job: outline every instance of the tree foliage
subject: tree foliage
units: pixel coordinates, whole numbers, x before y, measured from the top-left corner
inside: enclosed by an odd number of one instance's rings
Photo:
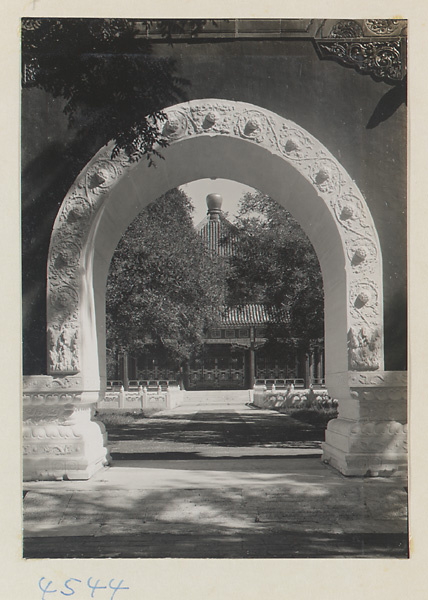
[[[166,195],[152,203],[134,220],[122,238],[112,258],[106,294],[107,326],[107,345],[112,351],[123,350],[137,353],[150,346],[156,345],[178,365],[189,359],[192,353],[202,346],[205,328],[214,322],[224,303],[224,278],[222,261],[210,256],[193,226],[191,215],[192,206],[185,193],[172,189]]]
[[[236,225],[237,229],[237,240],[235,244],[235,253],[231,260],[231,271],[228,277],[228,302],[232,304],[240,304],[248,302],[257,302],[269,304],[278,308],[286,308],[289,315],[289,322],[269,328],[269,334],[272,340],[279,337],[287,339],[287,344],[307,348],[314,342],[319,342],[323,337],[323,316],[324,304],[322,278],[318,259],[309,240],[291,214],[269,197],[261,193],[246,193],[241,201]]]
[[[149,34],[154,31],[171,44],[176,36],[196,37],[210,23],[216,26],[216,21],[203,19],[178,19],[146,20],[87,18],[23,18],[22,23],[22,79],[24,88],[36,87],[65,100],[64,112],[68,117],[70,126],[78,125],[78,134],[98,139],[100,145],[115,140],[114,154],[122,150],[136,160],[144,156],[151,161],[153,155],[161,157],[158,147],[166,147],[167,141],[161,134],[161,124],[165,119],[164,108],[185,99],[185,88],[190,82],[175,75],[176,63],[171,57],[154,57]]]
[[[157,144],[161,147],[166,144],[159,131],[159,125],[165,118],[162,109],[185,98],[184,89],[187,82],[175,76],[175,61],[170,58],[157,57],[153,55],[151,42],[141,33],[141,22],[124,19],[27,19],[22,20],[22,46],[23,86],[27,88],[37,87],[65,100],[64,110],[71,126],[76,126],[80,134],[98,139],[100,145],[115,140],[115,152],[123,149],[131,156],[137,159],[144,155],[150,159],[153,154],[158,155]],[[174,21],[167,28],[165,35],[173,35]]]

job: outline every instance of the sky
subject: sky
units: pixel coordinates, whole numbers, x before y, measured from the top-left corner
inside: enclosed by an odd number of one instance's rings
[[[226,214],[229,220],[233,222],[235,216],[238,210],[238,205],[241,198],[246,192],[254,192],[254,189],[245,185],[235,181],[217,178],[219,179],[202,179],[180,186],[180,188],[191,200],[194,207],[193,218],[195,226],[207,216],[206,196],[211,193],[219,193],[223,198],[223,202],[222,209]]]

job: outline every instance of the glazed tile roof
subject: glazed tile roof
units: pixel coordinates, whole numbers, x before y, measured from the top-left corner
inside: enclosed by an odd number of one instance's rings
[[[284,323],[289,321],[289,316],[286,309],[279,309],[262,304],[248,304],[244,305],[231,307],[226,307],[221,317],[221,325],[226,326],[238,326],[261,325],[265,325],[275,323]]]
[[[196,228],[198,233],[209,250],[214,254],[225,257],[229,257],[233,255],[234,251],[233,245],[235,240],[234,229],[233,225],[221,214],[216,221],[208,217],[201,222]]]

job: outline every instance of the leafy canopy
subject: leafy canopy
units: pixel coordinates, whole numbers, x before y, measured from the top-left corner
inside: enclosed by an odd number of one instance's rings
[[[97,139],[100,145],[115,140],[115,154],[121,149],[136,160],[145,155],[150,161],[152,155],[160,155],[155,145],[165,146],[166,142],[160,134],[159,124],[166,118],[162,109],[184,99],[184,87],[188,82],[175,76],[175,61],[170,58],[153,56],[151,41],[142,35],[141,22],[122,19],[33,19],[27,18],[22,20],[22,46],[23,84],[25,88],[39,88],[65,100],[64,110],[71,126],[76,126],[79,135]],[[163,26],[170,37],[178,26],[172,22]]]
[[[231,260],[231,271],[227,278],[228,300],[229,304],[241,304],[251,302],[258,302],[289,310],[289,322],[269,327],[268,333],[272,340],[279,338],[286,339],[289,346],[295,345],[305,349],[322,340],[324,319],[324,302],[322,278],[318,259],[308,238],[290,213],[269,197],[259,192],[245,194],[242,198],[236,224],[237,238],[235,244],[235,253]]]
[[[183,192],[174,189],[148,206],[132,223],[122,238],[112,258],[106,293],[107,327],[107,345],[112,351],[123,350],[137,353],[150,345],[156,345],[178,364],[185,361],[202,346],[206,327],[215,322],[224,302],[224,266],[222,260],[210,255],[193,226],[191,215],[192,207],[188,198]]]

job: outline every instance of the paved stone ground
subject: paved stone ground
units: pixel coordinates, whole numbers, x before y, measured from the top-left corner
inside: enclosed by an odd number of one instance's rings
[[[88,482],[32,482],[24,485],[24,556],[28,558],[83,558],[100,557],[135,558],[178,557],[182,558],[379,557],[407,558],[407,504],[406,481],[394,478],[346,478],[320,461],[322,432],[275,412],[258,409],[230,400],[190,404],[143,419],[130,419],[126,425],[108,427],[114,465],[99,472]]]

